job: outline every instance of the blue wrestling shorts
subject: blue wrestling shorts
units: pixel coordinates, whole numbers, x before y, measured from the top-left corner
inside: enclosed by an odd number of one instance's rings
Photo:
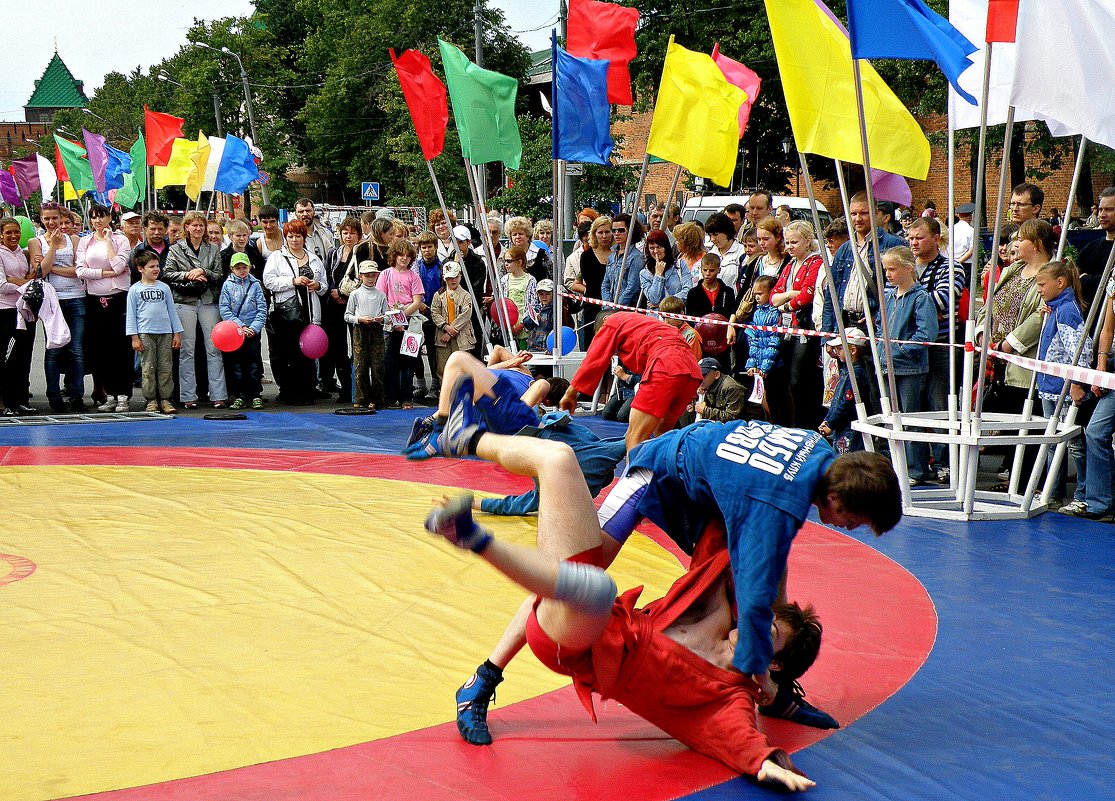
[[[474,404],[484,418],[491,433],[513,435],[528,426],[538,426],[539,415],[521,400],[522,391],[517,384],[503,375],[497,375],[497,380],[493,388],[494,398],[484,395]]]

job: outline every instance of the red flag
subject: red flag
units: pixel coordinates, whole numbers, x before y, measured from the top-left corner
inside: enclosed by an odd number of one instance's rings
[[[442,153],[449,114],[446,85],[433,73],[430,60],[417,50],[407,50],[397,59],[393,47],[389,53],[395,68],[425,159],[430,161]]]
[[[628,64],[637,54],[634,32],[640,16],[637,9],[595,0],[571,0],[569,7],[567,52],[573,56],[609,61],[608,80],[608,102],[630,106],[633,102]]]
[[[986,33],[986,43],[997,42],[1012,43],[1016,41],[1016,34],[1019,0],[989,0]]]
[[[168,114],[149,111],[145,105],[145,122],[147,165],[152,166],[167,166],[170,160],[173,143],[176,138],[184,137],[184,126],[185,120]]]
[[[56,143],[56,154],[55,169],[58,181],[61,183],[69,180],[68,174],[65,168],[58,145]]]
[[[711,57],[729,82],[741,89],[747,94],[747,102],[741,105],[738,118],[740,138],[743,137],[749,118],[750,113],[759,93],[761,82],[760,77],[754,72],[741,63],[725,56],[719,51],[719,44],[715,43]]]

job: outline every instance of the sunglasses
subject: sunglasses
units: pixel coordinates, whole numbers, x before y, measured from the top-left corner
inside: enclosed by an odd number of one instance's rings
[[[40,204],[40,210],[57,210],[61,208],[60,204],[56,202],[52,201],[48,201]]]
[[[625,228],[614,228],[612,229],[611,229],[613,234],[620,233],[626,233],[627,229]]]

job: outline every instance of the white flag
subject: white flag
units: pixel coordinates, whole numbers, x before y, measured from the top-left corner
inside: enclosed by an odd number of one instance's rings
[[[41,155],[37,154],[37,162],[39,181],[43,201],[52,199],[53,194],[57,184],[57,175],[54,165],[47,159]]]
[[[1032,110],[1039,118],[1056,120],[1063,124],[1062,130],[1070,129],[1109,147],[1115,147],[1115,85],[1111,77],[1115,68],[1115,42],[1111,39],[1115,26],[1115,4],[1093,0],[1023,0],[1019,7],[1017,45],[1024,57],[1016,66],[1010,101],[1018,107]],[[1056,133],[1055,123],[1050,128]]]
[[[1005,124],[1010,97],[1011,86],[1015,72],[1017,46],[1013,43],[994,43],[992,53],[991,72],[987,106],[988,110],[988,126]],[[985,39],[989,0],[951,0],[949,4],[949,22],[972,43],[983,43]],[[955,131],[980,126],[980,105],[972,106],[949,86],[949,114]],[[973,64],[959,76],[958,84],[982,102],[983,79],[986,50],[984,46],[969,56]],[[1020,122],[1035,119],[1027,112],[1016,109],[1015,120]]]
[[[215,136],[209,136],[208,140],[210,148],[210,152],[203,179],[201,191],[214,191],[214,186],[224,149],[226,140]]]

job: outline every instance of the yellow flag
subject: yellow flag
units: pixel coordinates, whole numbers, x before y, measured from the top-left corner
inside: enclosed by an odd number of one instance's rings
[[[190,199],[197,200],[203,184],[210,152],[209,140],[200,130],[196,146],[196,150],[191,154],[190,159],[193,165],[185,183],[185,192]]]
[[[67,180],[63,184],[63,202],[79,199],[80,195],[74,188],[71,182]],[[80,194],[84,194],[84,192],[80,193]]]
[[[171,155],[167,166],[154,166],[154,188],[159,189],[169,186],[184,186],[194,165],[191,156],[197,148],[197,143],[192,140],[177,138],[173,141]]]
[[[693,174],[708,178],[722,186],[728,186],[734,173],[739,143],[738,109],[747,101],[746,93],[726,80],[722,72],[709,55],[691,51],[675,43],[671,35],[661,82],[652,120],[647,147],[648,153],[681,166]]]
[[[765,0],[768,16],[788,110],[798,150],[852,163],[863,163],[850,43],[847,35],[820,0]],[[919,124],[872,67],[865,61],[860,63],[871,167],[921,180],[927,177],[930,159],[930,146]]]

